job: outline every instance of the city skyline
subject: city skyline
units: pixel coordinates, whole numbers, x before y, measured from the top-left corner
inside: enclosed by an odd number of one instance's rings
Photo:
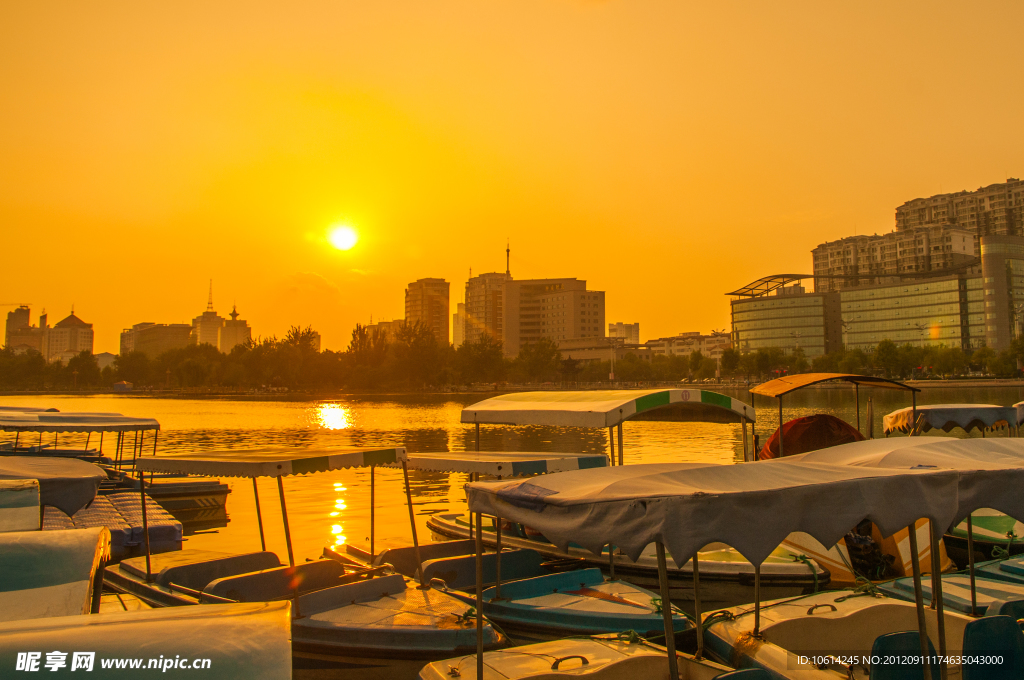
[[[185,4],[172,14],[158,7],[66,7],[55,13],[46,3],[0,7],[0,70],[9,103],[0,113],[0,147],[5,151],[0,212],[10,257],[5,294],[55,311],[77,304],[94,324],[96,351],[116,351],[119,331],[139,319],[187,322],[212,275],[224,301],[238,299],[260,335],[281,337],[292,324],[320,329],[325,347],[343,349],[354,323],[404,313],[395,292],[419,277],[439,277],[459,288],[469,270],[503,272],[505,239],[512,238],[512,268],[522,280],[572,273],[607,294],[606,318],[638,320],[650,337],[668,336],[682,328],[718,328],[730,322],[721,294],[767,271],[811,272],[808,252],[818,244],[852,235],[893,230],[896,208],[908,201],[1022,177],[1022,134],[1014,116],[1024,95],[1000,74],[1011,63],[1024,8],[1018,4],[849,7],[804,3],[780,7],[724,3],[697,8],[666,2],[565,2],[487,6],[450,1],[442,9],[401,2],[347,6],[312,1],[288,9],[227,3],[213,8]],[[682,283],[635,296],[637,280],[653,278]],[[329,239],[343,223],[359,238]]]

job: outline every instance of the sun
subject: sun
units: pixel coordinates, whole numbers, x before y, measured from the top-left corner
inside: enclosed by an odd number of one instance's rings
[[[358,240],[358,236],[354,229],[348,226],[338,226],[330,229],[328,236],[330,243],[336,248],[343,251],[347,251],[354,247]]]

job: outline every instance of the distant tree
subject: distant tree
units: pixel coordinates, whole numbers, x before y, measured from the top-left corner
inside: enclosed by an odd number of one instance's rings
[[[501,382],[505,380],[507,369],[501,342],[485,332],[475,343],[464,343],[457,349],[455,360],[456,368],[463,381],[467,384],[477,382]]]
[[[694,350],[689,357],[689,370],[691,375],[695,376],[700,369],[704,358],[703,354],[698,350]]]
[[[571,384],[577,382],[577,377],[580,371],[581,360],[571,358],[561,359],[560,371],[563,383]]]
[[[71,383],[78,386],[79,388],[97,386],[100,384],[101,376],[101,372],[96,359],[91,351],[85,350],[70,359],[66,369],[69,376],[71,376]]]
[[[708,357],[704,357],[696,373],[697,379],[702,380],[715,378],[718,368],[718,363],[715,359]]]
[[[132,351],[116,357],[114,361],[113,366],[117,380],[126,381],[139,387],[152,385],[154,381],[151,377],[151,361],[145,353],[138,351]]]
[[[883,371],[887,377],[898,377],[900,368],[900,357],[899,348],[891,341],[887,339],[880,342],[876,347],[874,354],[874,362],[875,366]]]
[[[969,359],[969,365],[973,370],[982,371],[988,371],[990,363],[997,357],[996,352],[986,346],[974,350]]]
[[[541,338],[535,342],[523,345],[514,362],[514,367],[518,378],[531,382],[542,382],[556,379],[560,371],[561,354],[556,343],[548,338]]]
[[[740,366],[740,355],[737,350],[730,348],[723,351],[721,359],[721,369],[723,374],[730,375],[734,374]]]

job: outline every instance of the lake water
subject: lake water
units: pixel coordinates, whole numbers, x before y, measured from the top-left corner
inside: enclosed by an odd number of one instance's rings
[[[284,445],[298,447],[403,445],[413,452],[474,450],[475,428],[459,423],[461,409],[489,395],[448,395],[357,397],[310,401],[263,401],[215,399],[176,399],[123,396],[53,396],[0,396],[0,406],[54,407],[62,411],[117,412],[133,416],[156,418],[162,424],[157,455]],[[283,478],[296,560],[318,557],[325,545],[351,544],[369,548],[369,470],[354,469]],[[739,424],[628,422],[624,425],[625,462],[699,462],[730,463],[742,459],[742,436]],[[607,431],[572,428],[481,426],[482,451],[608,452]],[[233,488],[227,502],[228,526],[189,536],[185,547],[242,552],[260,549],[251,480],[224,479]],[[430,540],[425,524],[432,513],[465,511],[464,475],[409,471],[420,541]],[[376,549],[411,544],[401,470],[376,470]],[[856,423],[853,388],[806,389],[784,397],[785,420],[822,411]],[[942,387],[921,391],[917,403],[986,403],[1008,405],[1024,399],[1024,389],[1003,387],[957,389]],[[287,556],[275,482],[269,479],[260,480],[260,497],[269,550]],[[880,436],[883,415],[911,404],[906,392],[866,388],[861,390],[862,428],[867,429],[866,401],[872,397],[875,435]],[[757,431],[763,443],[778,426],[778,409],[776,400],[757,397]],[[720,389],[723,393],[751,403],[746,390]],[[61,446],[77,441],[70,434],[60,438]],[[0,432],[0,442],[14,439]]]

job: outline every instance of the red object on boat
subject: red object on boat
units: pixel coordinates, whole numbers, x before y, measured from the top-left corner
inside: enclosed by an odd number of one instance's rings
[[[852,426],[839,418],[825,414],[815,414],[786,422],[783,426],[783,452],[785,456],[800,454],[842,444],[865,440],[864,436]],[[776,430],[758,454],[760,460],[778,458],[779,440],[779,430]]]

